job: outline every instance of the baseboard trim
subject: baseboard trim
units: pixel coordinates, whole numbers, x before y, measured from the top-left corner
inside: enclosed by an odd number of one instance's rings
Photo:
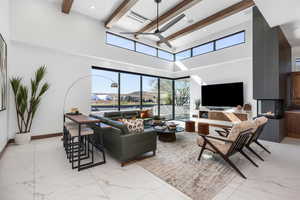
[[[51,133],[53,134],[40,135],[32,136],[31,138],[32,140],[45,139],[55,137],[62,136],[62,133]]]
[[[51,133],[53,134],[38,135],[32,136],[31,139],[34,140],[45,139],[49,138],[62,136],[62,133]],[[5,151],[9,144],[11,144],[15,142],[14,139],[9,139],[6,144],[2,151],[0,153],[0,159],[1,159]]]

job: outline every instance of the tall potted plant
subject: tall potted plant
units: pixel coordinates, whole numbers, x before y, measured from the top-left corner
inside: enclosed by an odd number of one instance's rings
[[[41,66],[35,73],[34,78],[30,82],[31,84],[30,89],[22,83],[22,77],[13,77],[9,80],[14,94],[15,106],[17,117],[18,131],[15,138],[15,142],[18,144],[25,144],[30,142],[31,138],[31,131],[32,123],[36,113],[41,101],[42,96],[44,95],[49,88],[49,84],[46,82],[42,83],[46,73],[46,66]]]

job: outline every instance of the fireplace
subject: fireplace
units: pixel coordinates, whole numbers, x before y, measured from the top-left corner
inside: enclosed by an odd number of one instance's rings
[[[284,103],[282,99],[257,99],[257,115],[260,116],[264,116],[270,119],[279,119],[283,118],[284,108]]]

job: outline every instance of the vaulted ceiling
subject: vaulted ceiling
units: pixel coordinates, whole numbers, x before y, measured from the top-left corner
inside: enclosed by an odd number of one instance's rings
[[[300,46],[300,0],[275,0],[277,1],[271,0],[254,0],[256,4],[271,27],[280,26],[281,26],[287,38],[292,46]]]
[[[160,16],[170,14],[163,23],[166,23],[175,17],[182,13],[183,13],[187,16],[178,23],[162,34],[166,37],[170,37],[173,47],[178,48],[200,39],[209,35],[251,20],[251,16],[249,10],[253,4],[252,0],[163,0],[160,4]],[[62,7],[63,12],[68,13],[70,7],[70,12],[77,12],[96,19],[100,21],[109,28],[113,27],[116,30],[137,32],[135,31],[145,30],[146,25],[151,23],[151,21],[156,19],[156,3],[152,0],[47,0],[57,3],[64,4]],[[155,41],[157,41],[157,38],[152,36],[139,36],[140,39],[145,39]],[[145,20],[140,21],[133,18],[132,13],[133,12],[143,17]],[[177,9],[177,15],[172,14],[174,12],[168,12],[173,8],[179,8],[180,10]],[[186,28],[189,33],[182,33]],[[249,2],[246,6],[242,2]],[[233,12],[230,8],[234,8]],[[227,13],[223,11],[227,9]]]

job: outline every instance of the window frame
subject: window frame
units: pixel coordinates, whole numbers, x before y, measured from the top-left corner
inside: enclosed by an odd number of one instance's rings
[[[110,32],[106,32],[106,42],[105,40],[106,44],[107,45],[108,45],[124,49],[131,51],[135,51],[136,49],[136,45],[134,41],[129,39],[128,38],[119,36]],[[131,49],[116,45],[112,44],[107,42],[107,38],[108,34],[121,38],[129,41],[133,42],[133,50],[131,50]]]
[[[135,41],[135,52],[150,56],[154,57],[158,57],[158,48],[153,47],[149,45],[139,42]],[[151,48],[155,49],[156,53],[155,55],[148,54],[140,51],[137,51],[137,44],[141,44],[141,45],[150,47]]]
[[[192,48],[188,49],[186,49],[178,52],[174,54],[174,55],[175,59],[174,57],[176,63],[176,61],[179,61],[185,60],[191,58],[192,58]],[[178,60],[176,58],[176,55],[181,53],[186,51],[190,51],[190,57],[186,57],[186,58]]]
[[[174,62],[175,60],[175,54],[167,51],[166,50],[158,49],[157,50],[157,57],[164,60],[171,62]],[[171,54],[173,58],[172,61],[161,57],[159,57],[159,51],[165,52]]]
[[[139,109],[142,110],[143,108],[143,104],[142,100],[143,96],[143,77],[148,77],[157,78],[158,82],[158,88],[157,92],[158,96],[157,102],[158,110],[158,115],[160,116],[160,92],[160,83],[161,79],[165,79],[173,81],[172,82],[172,96],[173,94],[172,103],[172,111],[171,116],[172,114],[172,119],[169,120],[171,120],[175,119],[175,100],[174,96],[175,88],[175,81],[177,80],[190,78],[190,76],[186,76],[177,78],[173,78],[160,76],[151,75],[147,74],[132,72],[121,70],[112,69],[101,67],[95,66],[91,66],[92,70],[102,70],[107,71],[114,72],[118,73],[118,86],[119,84],[118,91],[118,106],[117,110],[120,111],[122,106],[121,103],[121,84],[121,73],[127,74],[136,75],[140,76],[140,100]]]
[[[214,47],[215,51],[224,50],[222,49],[230,48],[234,46],[239,46],[237,45],[245,44],[246,42],[246,31],[244,30],[242,31],[240,31],[226,36],[219,38],[215,40],[214,41]],[[217,49],[216,46],[216,42],[226,38],[228,38],[232,36],[240,34],[240,33],[244,33],[244,37],[243,40],[244,38],[243,42],[235,44],[221,48]]]
[[[216,51],[215,44],[215,42],[213,41],[209,41],[211,42],[207,42],[205,43],[191,48],[192,53],[192,57],[194,57],[206,54]],[[193,51],[194,49],[199,47],[202,46],[212,43],[213,45],[213,50],[211,51],[196,55],[195,56]]]
[[[152,46],[132,39],[130,39],[108,31],[106,33],[106,44],[109,45],[120,48],[139,53],[149,56],[155,57],[169,62],[172,62],[180,61],[203,55],[221,50],[225,49],[244,44],[247,42],[247,35],[246,30],[243,30],[227,35],[224,36],[208,42],[194,46],[190,48],[185,49],[175,53],[170,52],[166,50],[155,47]],[[134,44],[134,50],[133,50],[115,45],[108,43],[107,42],[107,35],[109,34],[114,35],[114,36],[126,39],[127,40],[132,41]],[[216,47],[216,42],[226,38],[242,33],[244,33],[244,38],[243,42],[235,44],[218,49]],[[156,56],[137,51],[136,48],[136,44],[138,43],[156,49]],[[213,51],[206,52],[202,54],[196,55],[193,54],[193,49],[202,46],[209,44],[209,43],[213,43]],[[159,51],[166,52],[174,56],[172,61],[171,60],[159,57],[158,54]],[[178,60],[176,60],[176,55],[181,53],[185,51],[190,51],[190,56],[186,58]]]
[[[106,31],[105,42],[106,45],[110,45],[111,46],[120,48],[133,52],[139,53],[145,55],[154,57],[162,59],[169,62],[174,62],[175,57],[174,54],[174,53],[155,47],[152,46],[129,38],[127,38],[123,36],[116,34],[112,32]],[[134,44],[134,50],[129,49],[115,45],[111,44],[107,42],[107,35],[109,34],[114,35],[114,36],[126,39],[127,40],[132,41]],[[152,48],[156,49],[156,54],[155,56],[143,53],[144,52],[140,52],[136,50],[136,43],[139,43],[143,45],[148,46]],[[173,55],[173,61],[168,60],[163,58],[158,57],[158,50],[164,51],[169,53]]]

